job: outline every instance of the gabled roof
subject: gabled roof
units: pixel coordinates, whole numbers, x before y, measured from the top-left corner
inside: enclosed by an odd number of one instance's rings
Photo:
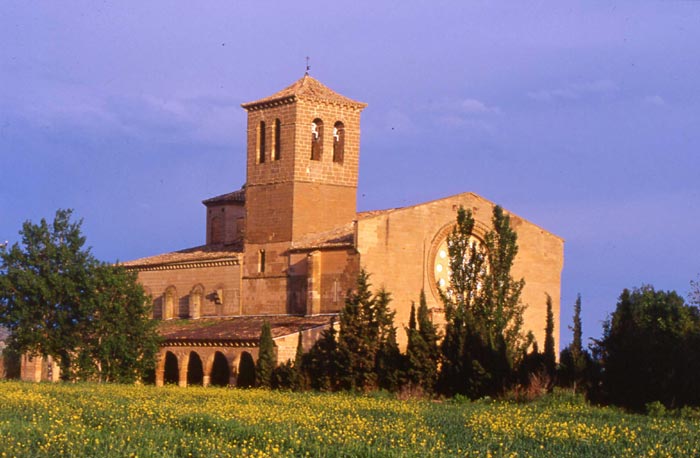
[[[205,205],[217,204],[226,203],[245,203],[245,188],[238,189],[239,190],[207,199],[201,202]]]
[[[496,203],[477,194],[472,192],[465,192],[429,201],[423,202],[409,206],[393,208],[381,210],[368,211],[357,213],[357,219],[362,220],[369,219],[395,212],[409,211],[415,208],[440,202],[456,199],[470,198],[482,201],[487,203],[492,207],[496,205]],[[504,209],[506,213],[522,220],[533,226],[538,228],[554,237],[563,241],[564,239],[559,236],[524,218],[517,215],[509,210]]]
[[[256,101],[245,103],[240,106],[247,110],[254,109],[262,105],[271,105],[277,103],[292,102],[296,100],[302,100],[319,101],[360,108],[366,107],[365,103],[355,101],[337,93],[307,74],[305,74],[302,78],[286,88],[268,97]]]
[[[350,247],[354,246],[354,225],[352,222],[325,232],[305,234],[302,238],[292,243],[291,250],[308,250],[324,248],[335,248]]]
[[[179,268],[194,267],[200,264],[218,262],[227,262],[235,264],[239,263],[238,254],[243,252],[241,243],[224,245],[222,244],[200,246],[168,253],[161,254],[120,263],[120,265],[129,269],[148,270],[170,268]]]

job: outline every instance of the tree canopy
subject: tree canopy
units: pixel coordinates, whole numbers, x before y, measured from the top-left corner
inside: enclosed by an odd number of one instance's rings
[[[658,401],[669,407],[700,404],[700,362],[697,349],[700,342],[700,314],[697,307],[686,305],[682,297],[672,291],[656,291],[651,285],[631,290],[625,289],[620,296],[615,310],[604,325],[603,336],[597,343],[597,352],[601,357],[604,369],[604,388],[610,402],[634,409],[642,409],[647,403]]]
[[[81,232],[82,221],[71,221],[72,210],[58,210],[52,223],[42,219],[39,224],[25,222],[20,233],[22,241],[0,251],[0,323],[10,330],[9,345],[14,351],[32,356],[52,357],[59,362],[63,379],[89,379],[124,382],[135,380],[153,367],[158,346],[155,324],[150,318],[149,301],[141,286],[137,283],[136,274],[119,267],[97,261],[85,246],[85,238]]]

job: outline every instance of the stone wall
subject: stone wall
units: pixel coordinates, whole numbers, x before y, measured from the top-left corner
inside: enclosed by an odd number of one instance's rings
[[[174,292],[174,304],[173,318],[190,318],[190,302],[191,294],[195,288],[201,288],[203,295],[200,306],[200,317],[241,315],[240,286],[240,266],[213,263],[205,267],[196,267],[182,268],[178,265],[149,270],[139,270],[138,275],[139,281],[154,301],[154,317],[162,319],[164,306],[166,301],[166,291],[170,287]]]
[[[434,309],[434,321],[439,322],[445,319],[440,311],[443,307],[436,290],[435,256],[439,255],[438,248],[456,220],[456,212],[460,205],[472,210],[476,221],[476,232],[478,236],[490,229],[493,204],[474,194],[466,193],[414,206],[380,213],[373,216],[359,219],[357,227],[357,248],[361,256],[361,264],[371,275],[370,280],[375,290],[383,285],[392,295],[392,305],[396,312],[399,342],[405,347],[406,335],[402,330],[408,324],[411,302],[418,302],[421,287],[425,290],[429,308]],[[560,302],[560,281],[563,264],[563,240],[511,213],[511,226],[518,232],[519,251],[511,273],[516,279],[524,278],[526,282],[522,297],[523,302],[529,305],[525,313],[525,329],[532,330],[541,348],[544,342],[544,332],[546,311],[545,292],[552,296],[555,322],[555,341],[559,345]]]

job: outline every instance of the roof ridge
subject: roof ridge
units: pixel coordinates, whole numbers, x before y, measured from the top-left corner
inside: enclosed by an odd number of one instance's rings
[[[276,102],[281,102],[299,100],[310,100],[321,101],[362,108],[366,107],[366,103],[356,101],[340,94],[334,91],[316,79],[305,73],[304,76],[285,88],[267,97],[251,102],[245,103],[241,105],[244,109],[251,109],[258,106]]]

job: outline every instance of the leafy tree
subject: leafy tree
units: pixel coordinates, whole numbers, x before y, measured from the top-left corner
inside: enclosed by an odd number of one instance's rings
[[[545,338],[543,358],[546,372],[550,378],[550,380],[554,380],[556,369],[556,363],[555,342],[553,333],[554,331],[554,321],[551,296],[547,293],[546,302],[546,317]]]
[[[514,280],[510,273],[517,251],[517,236],[510,226],[510,219],[497,205],[493,210],[493,229],[485,235],[483,246],[475,242],[473,231],[475,222],[471,213],[460,207],[457,216],[457,223],[447,240],[451,274],[449,287],[440,294],[445,305],[447,325],[441,348],[442,356],[442,368],[439,381],[440,390],[447,394],[461,393],[474,397],[500,393],[512,378],[514,365],[523,356],[531,341],[531,337],[522,334],[524,306],[520,298],[525,280]]]
[[[700,314],[697,307],[687,306],[679,295],[672,291],[656,291],[650,285],[629,291],[625,289],[620,296],[616,309],[604,325],[603,336],[597,343],[596,353],[600,355],[603,366],[603,386],[610,402],[634,409],[640,410],[649,402],[658,401],[669,407],[700,404],[700,369],[697,356],[697,345],[700,341]]]
[[[516,280],[512,278],[511,271],[515,258],[518,252],[517,235],[510,225],[510,217],[504,214],[503,209],[499,206],[494,206],[493,211],[492,223],[494,229],[486,234],[484,238],[484,246],[488,268],[484,276],[483,289],[477,309],[477,315],[480,321],[484,322],[487,330],[492,337],[499,336],[503,338],[506,353],[511,364],[516,361],[524,349],[528,348],[531,342],[531,337],[523,333],[523,316],[526,306],[521,300],[521,294],[525,284],[524,279]]]
[[[690,304],[700,307],[700,275],[696,281],[691,281],[691,291],[689,296],[689,300]]]
[[[83,322],[79,327],[81,345],[76,349],[77,356],[73,374],[78,378],[95,378],[99,381],[129,383],[142,377],[148,372],[154,369],[159,340],[156,333],[156,322],[150,319],[151,312],[148,297],[137,280],[137,272],[130,272],[122,267],[103,264],[95,267],[92,276],[90,319]]]
[[[256,382],[259,387],[271,388],[271,377],[276,365],[275,348],[275,344],[272,337],[270,325],[268,321],[264,321],[261,330],[259,345],[259,354],[256,366]]]
[[[85,246],[85,239],[80,230],[82,221],[71,221],[72,210],[58,210],[52,223],[42,219],[38,226],[27,221],[20,232],[22,242],[0,252],[0,323],[10,330],[9,346],[16,353],[55,358],[60,364],[62,377],[66,379],[91,379],[126,382],[136,380],[143,371],[153,367],[158,338],[149,316],[146,297],[135,276],[122,268],[99,263]]]
[[[478,332],[475,327],[475,312],[478,306],[479,295],[486,271],[485,254],[480,246],[473,239],[474,221],[471,211],[466,211],[460,206],[457,215],[457,222],[447,240],[451,276],[449,286],[446,290],[440,289],[441,298],[445,306],[446,325],[444,338],[441,345],[441,369],[438,382],[439,390],[445,394],[467,394],[471,388],[481,385],[481,379],[484,372],[479,362],[474,360],[467,352],[471,350],[467,342],[479,336],[472,335]]]

